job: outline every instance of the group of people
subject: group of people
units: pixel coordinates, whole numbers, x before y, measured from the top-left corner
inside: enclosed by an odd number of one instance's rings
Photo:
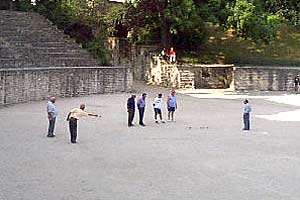
[[[176,53],[173,47],[170,48],[168,53],[166,52],[166,48],[163,48],[160,54],[160,57],[167,61],[169,60],[169,62],[173,64],[174,63],[176,62]]]
[[[132,95],[127,101],[128,123],[128,127],[134,126],[133,122],[135,114],[135,109],[137,106],[139,113],[139,126],[146,126],[144,123],[144,116],[146,105],[146,98],[148,94],[144,93],[138,98],[137,103],[135,103],[136,95]],[[71,143],[77,143],[77,122],[81,117],[88,116],[101,117],[100,115],[86,112],[85,109],[85,104],[81,104],[78,108],[74,108],[69,112],[66,120],[69,122],[69,127]],[[47,111],[49,123],[48,128],[48,132],[47,137],[54,137],[56,136],[54,132],[57,114],[57,110],[55,105],[56,99],[55,97],[50,97],[47,106]],[[163,119],[162,113],[163,105],[163,96],[160,92],[155,98],[153,102],[154,117],[155,123],[159,123],[159,119],[161,123],[166,123]],[[176,94],[175,90],[171,90],[170,94],[167,96],[167,100],[166,104],[168,112],[168,121],[174,121],[174,114],[177,108],[177,103]],[[243,102],[245,105],[243,112],[243,118],[244,126],[243,130],[250,130],[250,113],[252,109],[247,98]]]
[[[127,101],[128,122],[128,127],[130,127],[134,126],[133,122],[135,114],[135,110],[136,106],[137,106],[139,114],[139,125],[143,126],[147,126],[144,123],[144,116],[146,104],[146,99],[147,95],[148,94],[144,93],[138,98],[136,105],[135,104],[136,95],[133,94]],[[155,123],[159,123],[160,119],[161,124],[166,122],[163,120],[162,112],[163,104],[163,96],[160,92],[155,98],[153,102],[154,117]],[[167,98],[167,104],[166,102],[168,113],[168,121],[175,121],[174,118],[174,112],[176,111],[177,107],[176,93],[175,90],[171,90],[171,91]],[[159,120],[158,119],[159,116]]]

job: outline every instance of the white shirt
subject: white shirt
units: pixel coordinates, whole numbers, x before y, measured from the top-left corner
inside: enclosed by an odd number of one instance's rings
[[[154,103],[154,108],[162,109],[160,108],[162,108],[163,100],[162,98],[156,97],[154,100],[153,105]]]
[[[89,113],[86,112],[79,108],[75,108],[71,110],[70,113],[71,113],[69,117],[72,118],[78,119],[85,116],[88,116]]]

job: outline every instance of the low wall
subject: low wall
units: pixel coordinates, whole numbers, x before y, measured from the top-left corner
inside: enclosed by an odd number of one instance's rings
[[[98,94],[106,93],[123,92],[130,90],[132,86],[133,79],[131,70],[126,68],[118,67],[87,67],[83,68],[76,67],[72,68],[45,68],[23,69],[0,69],[0,105],[6,105],[46,99],[48,96],[71,97],[83,95]]]
[[[149,83],[166,87],[185,88],[189,88],[198,89],[202,88],[209,89],[221,89],[228,88],[233,86],[233,65],[190,65],[186,64],[182,65],[174,64],[168,64],[163,61],[157,57],[154,57],[147,75]]]
[[[234,72],[234,84],[237,91],[249,90],[249,91],[253,90],[260,91],[292,91],[294,87],[294,78],[300,71],[300,67],[283,67],[271,66],[267,67],[257,66],[245,66],[241,67],[235,67]]]

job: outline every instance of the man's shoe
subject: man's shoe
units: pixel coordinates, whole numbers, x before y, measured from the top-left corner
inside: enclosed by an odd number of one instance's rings
[[[147,126],[144,124],[139,124],[142,126]]]
[[[129,124],[128,127],[133,127],[134,125],[133,124]]]
[[[47,137],[55,137],[55,135],[47,135]]]
[[[161,121],[161,123],[165,123],[165,121]]]
[[[155,122],[156,123],[158,123],[157,119]]]

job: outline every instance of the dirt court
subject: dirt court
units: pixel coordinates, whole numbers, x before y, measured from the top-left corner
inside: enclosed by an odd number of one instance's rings
[[[7,200],[125,200],[234,200],[259,200],[300,199],[300,154],[299,113],[300,99],[299,95],[286,95],[279,93],[269,93],[262,96],[251,95],[195,93],[185,94],[177,94],[178,108],[175,114],[176,121],[163,124],[155,124],[153,118],[152,102],[157,93],[162,92],[166,97],[168,89],[138,85],[135,92],[138,96],[142,92],[148,93],[145,120],[146,127],[137,126],[138,116],[136,112],[135,122],[136,126],[131,128],[127,127],[126,101],[130,94],[113,94],[61,99],[57,98],[58,117],[56,127],[56,138],[46,138],[47,130],[46,101],[34,102],[6,107],[0,109],[0,132],[1,136],[0,151],[0,199]],[[102,119],[90,117],[78,120],[78,128],[79,135],[77,144],[70,144],[66,116],[73,107],[78,107],[80,103],[85,103],[87,111],[102,114]],[[252,131],[242,131],[242,98],[249,98],[253,111],[251,118]],[[168,114],[163,110],[164,117]]]

